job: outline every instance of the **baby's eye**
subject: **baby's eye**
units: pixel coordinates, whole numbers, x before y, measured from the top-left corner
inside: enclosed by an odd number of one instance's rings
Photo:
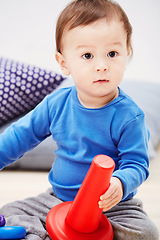
[[[94,56],[90,53],[86,53],[81,56],[85,59],[92,59],[93,57]]]
[[[116,51],[113,51],[109,52],[107,56],[110,58],[115,58],[116,57],[118,53]]]

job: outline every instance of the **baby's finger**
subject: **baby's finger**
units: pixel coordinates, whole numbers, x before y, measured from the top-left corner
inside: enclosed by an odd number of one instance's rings
[[[114,194],[115,192],[115,188],[114,190],[111,186],[104,194],[100,196],[100,200],[108,199],[112,198],[112,197]]]
[[[119,201],[118,197],[117,196],[113,196],[113,194],[110,198],[102,201],[99,201],[99,206],[103,211],[107,211],[117,204]]]
[[[103,208],[102,209],[103,212],[106,212],[112,208],[116,205],[117,205],[117,201],[111,203],[107,206],[106,206]]]

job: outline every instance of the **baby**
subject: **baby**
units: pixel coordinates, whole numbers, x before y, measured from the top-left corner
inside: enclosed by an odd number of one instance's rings
[[[11,163],[36,146],[47,137],[51,135],[57,143],[58,148],[55,152],[56,157],[52,168],[49,174],[49,178],[52,188],[36,197],[8,204],[1,209],[0,213],[6,217],[8,225],[21,225],[27,229],[26,239],[50,239],[44,226],[47,214],[51,208],[62,201],[72,201],[77,193],[94,157],[98,154],[104,154],[113,158],[116,167],[112,176],[109,189],[101,196],[98,204],[110,221],[113,227],[115,240],[136,240],[158,240],[158,233],[156,228],[142,208],[142,202],[134,197],[138,188],[148,177],[149,173],[148,169],[149,163],[147,151],[149,134],[146,126],[144,113],[133,101],[129,96],[125,94],[119,86],[123,78],[127,62],[132,53],[131,37],[132,33],[132,28],[127,16],[120,6],[116,2],[108,0],[75,0],[64,9],[58,19],[56,31],[56,37],[57,51],[55,55],[63,73],[67,76],[72,75],[75,86],[59,90],[47,96],[36,108],[6,130],[0,137],[0,169]]]

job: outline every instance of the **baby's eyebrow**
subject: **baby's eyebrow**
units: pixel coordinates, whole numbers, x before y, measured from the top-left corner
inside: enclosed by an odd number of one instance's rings
[[[116,45],[120,45],[121,47],[122,43],[120,42],[115,42],[111,44]]]
[[[93,48],[95,46],[89,45],[79,45],[76,47],[77,49],[82,48]]]

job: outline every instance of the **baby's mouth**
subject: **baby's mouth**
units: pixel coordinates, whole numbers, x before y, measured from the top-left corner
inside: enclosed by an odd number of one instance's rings
[[[110,81],[106,79],[105,79],[100,79],[93,82],[94,83],[106,83]]]

